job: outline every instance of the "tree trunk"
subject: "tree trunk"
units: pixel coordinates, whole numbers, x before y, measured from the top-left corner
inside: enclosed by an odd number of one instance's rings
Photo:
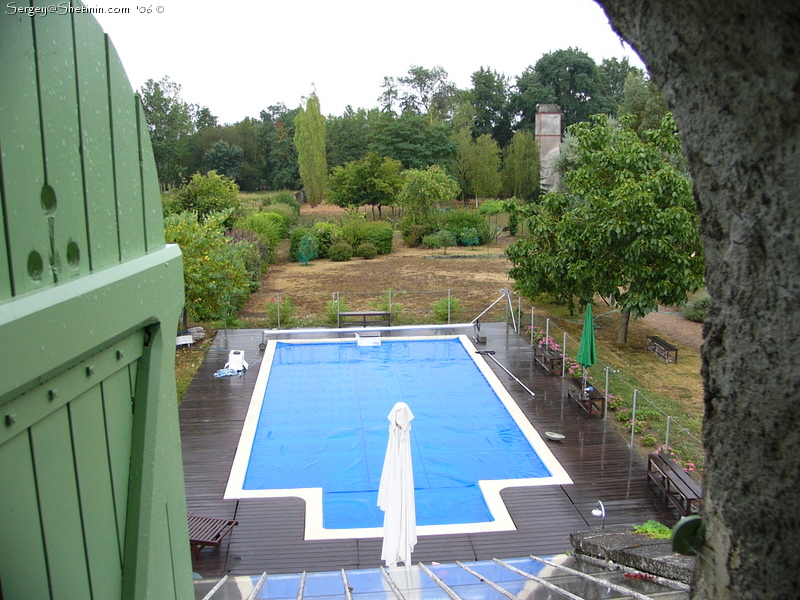
[[[692,173],[701,219],[707,286],[712,302],[704,327],[703,372],[705,391],[704,441],[706,452],[703,517],[707,541],[697,563],[696,597],[709,600],[797,598],[800,576],[796,560],[800,553],[800,413],[800,283],[800,66],[800,9],[796,0],[755,3],[749,0],[707,0],[703,2],[675,2],[671,0],[597,0],[605,9],[614,28],[641,54],[654,81],[662,88],[675,117]]]
[[[619,329],[617,343],[620,345],[627,345],[628,332],[630,319],[630,309],[626,309],[621,311],[621,320]]]

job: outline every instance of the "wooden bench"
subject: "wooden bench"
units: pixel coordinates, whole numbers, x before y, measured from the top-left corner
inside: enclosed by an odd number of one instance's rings
[[[200,551],[207,546],[213,546],[218,547],[225,536],[230,533],[234,526],[238,525],[238,521],[209,517],[198,516],[189,511],[188,516],[189,539],[193,555],[197,560],[203,560]]]
[[[534,357],[535,361],[541,365],[547,372],[553,375],[561,373],[563,366],[563,355],[540,344],[536,344],[533,348]]]
[[[598,415],[603,417],[606,399],[604,394],[600,391],[591,386],[586,386],[591,389],[584,389],[584,383],[582,378],[569,378],[569,397],[576,401],[587,412],[590,417],[596,411]]]
[[[702,503],[702,487],[687,474],[678,463],[659,454],[651,453],[648,457],[647,476],[661,491],[665,499],[672,503],[678,510],[683,517],[695,513],[699,513]]]
[[[390,311],[348,311],[338,313],[337,326],[340,328],[346,326],[361,326],[366,327],[367,325],[380,326],[387,325],[392,326],[392,315]]]
[[[646,349],[652,352],[667,363],[677,363],[678,353],[678,348],[668,342],[657,336],[647,336]]]

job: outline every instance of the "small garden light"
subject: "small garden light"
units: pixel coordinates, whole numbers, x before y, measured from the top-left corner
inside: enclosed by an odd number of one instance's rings
[[[604,529],[604,525],[606,514],[604,506],[602,501],[598,500],[596,507],[592,511],[592,515],[596,517],[602,517],[602,523],[601,528]]]

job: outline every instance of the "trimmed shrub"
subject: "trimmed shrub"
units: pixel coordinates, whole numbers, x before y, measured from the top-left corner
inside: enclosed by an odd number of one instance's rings
[[[374,244],[370,242],[363,242],[357,246],[354,252],[354,255],[365,259],[372,259],[376,257],[378,253],[376,248]]]
[[[353,247],[348,242],[340,241],[330,246],[328,250],[328,256],[332,261],[341,262],[349,261],[353,256]]]
[[[378,255],[386,255],[392,253],[393,245],[394,231],[392,226],[388,222],[382,221],[369,222],[368,239],[375,247]]]
[[[504,212],[504,203],[502,200],[492,199],[488,199],[481,203],[478,209],[479,214],[484,215],[492,215]]]
[[[243,242],[251,245],[251,249],[244,254],[245,266],[251,278],[251,291],[254,291],[260,287],[261,277],[267,270],[268,266],[275,263],[276,258],[274,249],[263,244],[261,238],[254,232],[244,229],[232,229],[227,234],[229,238],[235,242]]]

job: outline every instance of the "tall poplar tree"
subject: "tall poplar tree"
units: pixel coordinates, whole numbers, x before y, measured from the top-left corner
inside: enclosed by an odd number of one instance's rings
[[[325,189],[327,170],[325,122],[320,110],[320,103],[316,93],[312,92],[307,100],[305,109],[301,108],[295,119],[295,132],[294,139],[298,154],[298,159],[301,181],[308,195],[310,206],[316,206],[322,202]]]

